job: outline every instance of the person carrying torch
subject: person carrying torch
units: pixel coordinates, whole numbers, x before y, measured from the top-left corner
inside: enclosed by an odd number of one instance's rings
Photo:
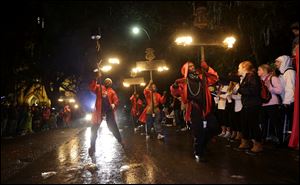
[[[204,156],[207,143],[211,139],[213,131],[216,129],[217,120],[216,119],[212,112],[213,100],[210,92],[208,87],[214,84],[218,81],[218,74],[212,68],[208,66],[206,62],[202,61],[200,69],[196,69],[193,62],[186,62],[181,69],[181,72],[184,78],[177,79],[174,84],[170,86],[170,90],[172,95],[176,97],[181,97],[181,99],[186,106],[186,111],[185,120],[191,124],[191,130],[193,135],[194,141],[194,155],[197,161],[203,162],[207,161]]]

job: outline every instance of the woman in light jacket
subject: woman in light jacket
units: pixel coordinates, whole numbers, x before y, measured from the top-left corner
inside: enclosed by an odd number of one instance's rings
[[[267,103],[263,103],[262,106],[261,113],[262,123],[261,121],[262,127],[262,139],[265,140],[267,136],[268,130],[268,122],[270,123],[270,127],[276,128],[275,129],[276,133],[275,133],[278,139],[278,144],[282,144],[283,140],[283,125],[281,121],[280,107],[281,101],[279,97],[283,90],[282,86],[278,77],[274,76],[271,68],[268,64],[264,64],[258,67],[258,75],[265,84],[270,92],[272,96],[269,102]]]

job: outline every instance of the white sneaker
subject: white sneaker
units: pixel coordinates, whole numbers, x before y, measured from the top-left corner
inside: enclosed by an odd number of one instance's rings
[[[149,140],[150,139],[150,135],[146,135],[146,140]]]
[[[226,138],[230,138],[231,134],[229,131],[226,131],[226,134],[222,137]]]
[[[186,127],[179,129],[183,132],[188,130],[188,128]]]
[[[222,137],[227,133],[223,132],[221,133],[217,136]]]
[[[140,128],[134,128],[134,132],[137,132],[139,129]]]
[[[160,139],[158,140],[163,139],[164,139],[165,136],[161,134],[158,134],[157,139]]]

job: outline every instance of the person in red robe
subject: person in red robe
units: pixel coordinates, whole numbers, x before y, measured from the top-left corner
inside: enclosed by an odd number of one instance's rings
[[[296,75],[296,81],[294,97],[294,109],[293,120],[292,131],[288,146],[299,150],[299,43],[295,48],[295,57]]]
[[[64,123],[66,127],[70,127],[71,125],[71,110],[69,105],[68,105],[64,107],[63,118]],[[50,118],[50,108],[49,110],[49,120]]]
[[[122,139],[116,122],[115,116],[115,112],[117,107],[119,103],[119,101],[118,97],[116,93],[112,88],[112,81],[109,77],[104,80],[104,85],[98,84],[97,81],[100,77],[98,75],[97,79],[91,81],[90,86],[89,86],[91,91],[96,94],[95,110],[93,113],[92,118],[91,139],[91,147],[89,148],[89,152],[90,154],[94,152],[95,150],[95,143],[97,136],[97,132],[100,125],[102,121],[104,116],[106,117],[107,126],[114,136],[118,141],[119,143],[123,145]]]
[[[144,90],[144,95],[146,99],[147,105],[144,110],[139,119],[140,122],[145,123],[146,123],[146,139],[149,139],[152,126],[154,126],[155,130],[157,134],[157,139],[164,139],[164,135],[162,133],[161,117],[161,113],[159,107],[160,104],[164,104],[166,101],[166,95],[165,91],[162,97],[157,91],[156,85],[154,84],[152,80],[151,79],[149,83]]]
[[[193,62],[186,62],[181,69],[181,72],[184,78],[177,79],[174,84],[170,88],[171,94],[176,97],[181,97],[182,101],[186,104],[186,109],[185,120],[191,124],[191,128],[194,139],[194,154],[196,159],[201,162],[205,162],[206,160],[204,156],[207,143],[212,138],[212,134],[217,127],[217,121],[215,117],[212,112],[213,100],[210,92],[208,87],[214,84],[218,81],[218,74],[210,67],[203,61],[200,69],[196,69]]]
[[[132,105],[131,110],[131,117],[133,122],[134,130],[135,131],[139,130],[138,129],[139,124],[138,121],[139,116],[140,116],[143,104],[142,100],[139,98],[139,94],[135,92],[134,93],[130,98],[131,104]]]

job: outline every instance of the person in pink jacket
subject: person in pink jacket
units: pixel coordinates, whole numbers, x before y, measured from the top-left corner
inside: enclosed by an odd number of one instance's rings
[[[265,84],[270,92],[272,96],[269,102],[265,103],[262,104],[261,119],[262,117],[262,139],[265,140],[268,136],[268,128],[272,128],[274,128],[276,132],[275,135],[278,139],[278,143],[280,146],[283,142],[283,125],[281,121],[282,120],[280,111],[280,107],[281,101],[280,94],[282,93],[283,89],[279,78],[273,75],[273,72],[271,68],[268,64],[264,64],[258,67],[258,75]],[[268,121],[271,125],[268,127]]]

